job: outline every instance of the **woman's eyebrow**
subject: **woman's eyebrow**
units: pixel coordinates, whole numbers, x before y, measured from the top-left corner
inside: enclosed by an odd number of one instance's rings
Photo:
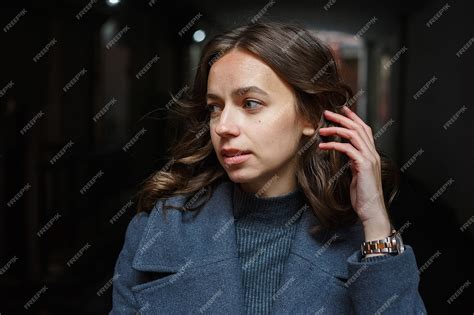
[[[232,95],[235,96],[240,96],[250,92],[252,92],[263,95],[264,96],[268,96],[269,94],[263,90],[256,86],[248,86],[246,87],[241,87],[236,89],[232,91]],[[211,93],[207,93],[206,96],[207,99],[220,99],[220,97],[215,94]]]

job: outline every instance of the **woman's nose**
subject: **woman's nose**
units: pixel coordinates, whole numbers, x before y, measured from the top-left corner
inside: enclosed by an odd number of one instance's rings
[[[222,137],[227,136],[235,136],[239,134],[239,128],[237,124],[236,117],[237,113],[233,113],[229,108],[229,106],[226,106],[222,112],[215,127],[215,131],[218,135]]]

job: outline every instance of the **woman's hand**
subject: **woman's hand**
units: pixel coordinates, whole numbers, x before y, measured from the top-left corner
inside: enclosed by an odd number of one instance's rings
[[[331,142],[319,144],[319,149],[328,150],[334,149],[344,153],[350,158],[350,166],[352,174],[352,180],[350,186],[350,196],[352,205],[359,217],[364,227],[365,239],[367,241],[383,239],[391,234],[391,226],[385,205],[383,194],[381,176],[381,168],[380,157],[376,150],[371,128],[359,117],[346,106],[343,106],[343,112],[346,116],[330,111],[323,111],[326,118],[342,126],[343,127],[336,127],[320,128],[319,133],[323,136],[339,136],[350,140],[350,143]]]

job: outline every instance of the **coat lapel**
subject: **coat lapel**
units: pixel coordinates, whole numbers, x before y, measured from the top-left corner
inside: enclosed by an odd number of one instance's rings
[[[203,207],[197,215],[193,212],[183,212],[172,209],[167,210],[166,223],[163,219],[163,201],[157,203],[150,216],[132,265],[133,269],[143,273],[168,274],[162,278],[134,286],[132,290],[140,307],[151,313],[166,313],[187,312],[198,313],[206,311],[214,313],[243,314],[243,292],[241,282],[241,271],[236,242],[234,224],[232,202],[231,198],[232,184],[227,182],[216,187],[212,197]],[[166,199],[166,204],[182,207],[185,203],[185,196],[177,196]]]
[[[150,215],[148,222],[132,264],[133,269],[143,273],[150,273],[166,275],[160,278],[136,285],[132,289],[140,307],[158,312],[174,312],[176,308],[198,312],[204,309],[212,312],[236,314],[242,314],[244,304],[240,261],[238,256],[232,203],[233,189],[232,182],[226,181],[217,186],[211,198],[203,207],[198,214],[170,209],[167,213],[166,221],[163,220],[163,201],[159,201]],[[342,290],[341,285],[348,275],[346,260],[360,244],[360,226],[356,225],[350,229],[342,229],[331,232],[324,232],[313,238],[309,233],[309,227],[319,222],[308,206],[299,220],[295,236],[281,281],[280,289],[274,294],[273,312],[278,312],[311,310],[316,311],[323,306],[332,289]],[[165,200],[167,205],[184,206],[185,196],[176,196]]]

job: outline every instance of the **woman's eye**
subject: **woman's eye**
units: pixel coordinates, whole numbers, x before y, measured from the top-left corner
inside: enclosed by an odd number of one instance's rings
[[[213,109],[217,106],[213,104],[209,104],[206,106],[209,112],[214,112],[214,110]]]
[[[257,105],[258,106],[251,108],[253,107],[247,107],[250,109],[257,109],[259,105],[260,107],[261,103],[253,100],[246,100],[244,103],[245,105],[250,104],[252,103]]]
[[[253,100],[245,100],[244,103],[244,107],[245,107],[250,110],[254,110],[258,109],[258,107],[262,105],[261,103]],[[207,104],[206,108],[207,106],[208,111],[212,113],[218,111],[219,109],[219,105],[213,104]],[[250,106],[247,106],[248,105]]]

